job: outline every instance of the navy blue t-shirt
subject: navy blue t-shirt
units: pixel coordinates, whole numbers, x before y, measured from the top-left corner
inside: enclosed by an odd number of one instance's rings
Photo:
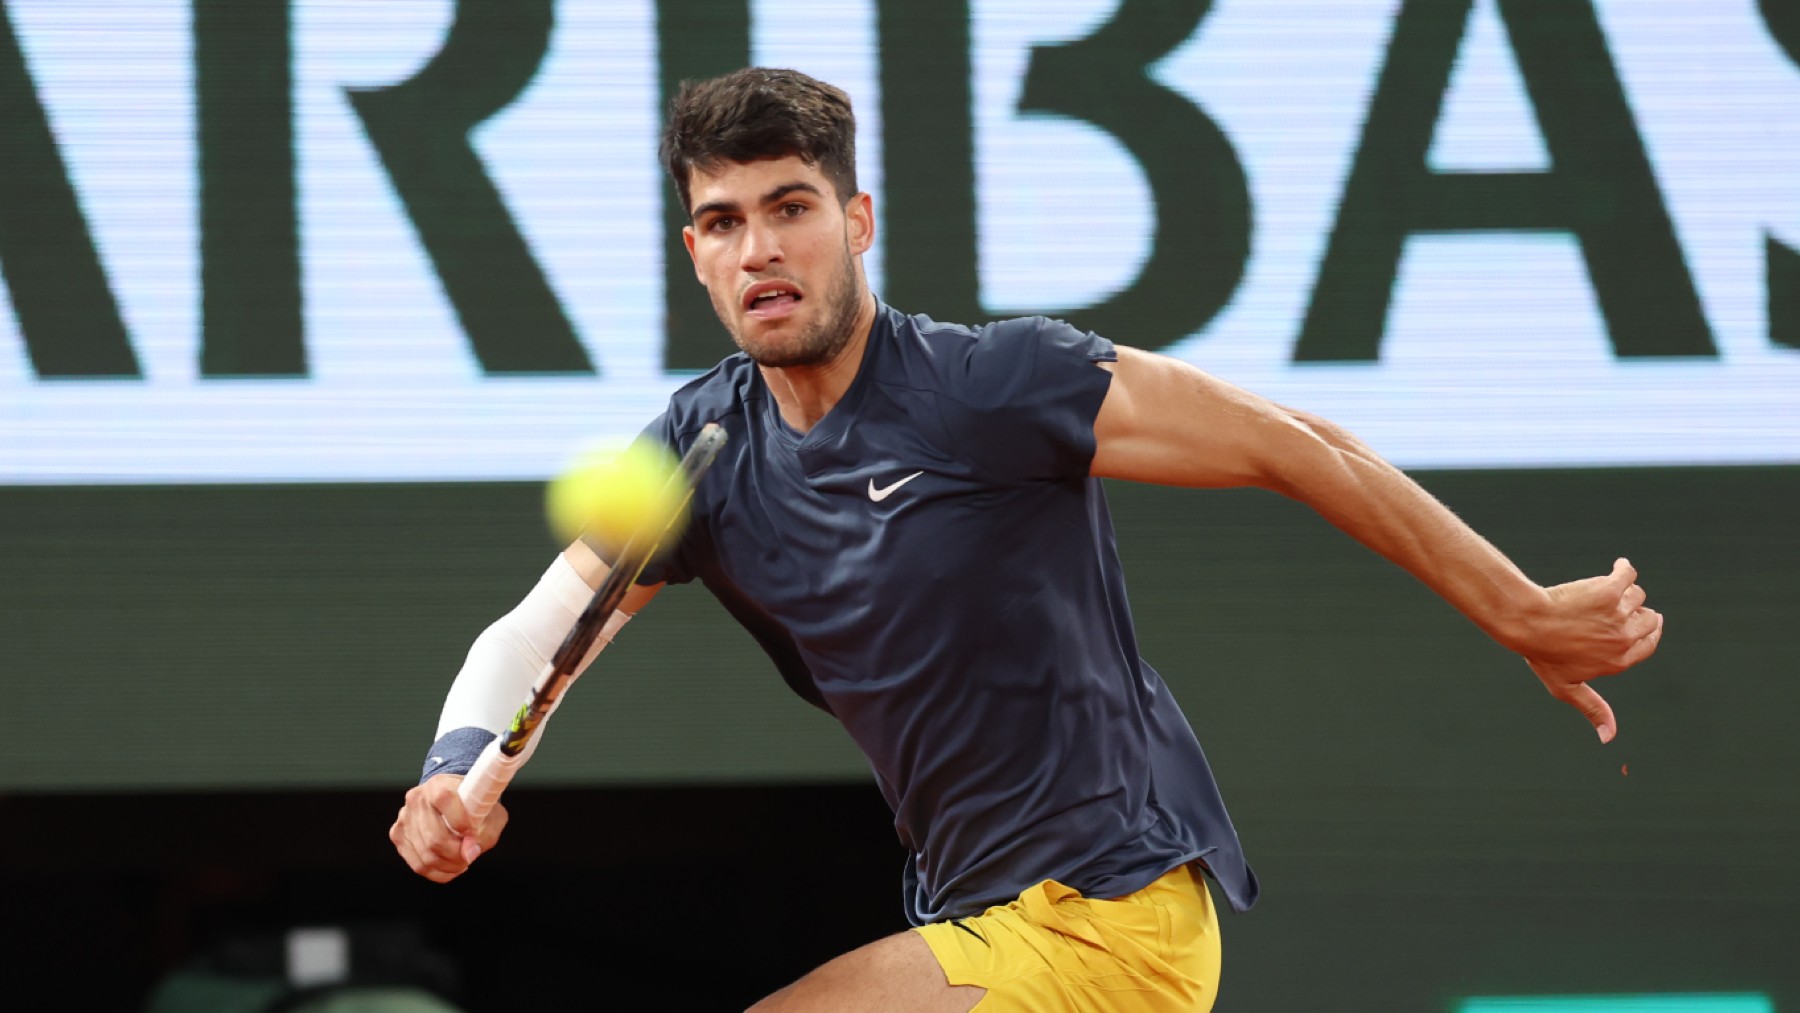
[[[695,495],[692,521],[678,546],[639,578],[642,583],[701,581],[765,649],[796,693],[836,717],[866,754],[910,856],[905,873],[908,917],[915,924],[975,914],[1049,878],[1097,898],[1128,894],[1184,862],[1202,858],[1235,909],[1248,908],[1258,892],[1201,747],[1161,677],[1139,657],[1102,483],[1089,476],[1095,419],[1112,377],[1094,363],[1117,358],[1110,341],[1043,317],[1009,320],[974,329],[880,307],[858,374],[839,403],[805,435],[784,423],[755,364],[739,353],[679,390],[646,433],[683,452],[706,422],[720,422],[731,438]]]

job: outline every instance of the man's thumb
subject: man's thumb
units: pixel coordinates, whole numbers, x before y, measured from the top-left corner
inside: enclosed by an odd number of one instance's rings
[[[1569,687],[1564,699],[1581,713],[1594,727],[1601,743],[1609,743],[1615,737],[1617,728],[1615,716],[1609,704],[1591,687],[1582,682]]]

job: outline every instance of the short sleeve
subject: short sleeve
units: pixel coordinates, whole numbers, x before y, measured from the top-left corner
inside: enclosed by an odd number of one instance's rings
[[[662,583],[679,584],[691,582],[698,571],[697,562],[702,526],[690,512],[690,519],[676,544],[667,547],[647,564],[635,583],[646,586]],[[665,412],[644,428],[637,440],[656,442],[678,456],[685,452],[694,437],[689,433],[684,442],[676,431],[669,414]],[[601,553],[610,565],[612,561],[609,555]]]
[[[1112,341],[1059,320],[1031,317],[997,322],[975,333],[940,406],[945,425],[959,449],[992,476],[1005,481],[1043,481],[1086,476],[1095,451],[1094,423],[1111,382],[1111,373],[1095,364],[1118,359]]]

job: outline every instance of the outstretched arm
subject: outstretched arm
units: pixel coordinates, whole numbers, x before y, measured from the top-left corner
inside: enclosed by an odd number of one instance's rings
[[[1117,363],[1101,363],[1115,374],[1095,424],[1097,449],[1090,469],[1095,476],[1187,487],[1261,486],[1308,505],[1340,529],[1413,574],[1507,648],[1523,656],[1551,694],[1586,714],[1603,742],[1612,740],[1617,726],[1611,708],[1587,682],[1622,671],[1653,654],[1661,637],[1663,617],[1644,606],[1645,594],[1630,563],[1619,558],[1609,574],[1546,588],[1531,581],[1506,557],[1416,483],[1344,429],[1316,416],[1286,408],[1168,357],[1119,346]]]
[[[508,819],[505,807],[497,803],[478,826],[464,808],[457,792],[464,773],[483,744],[506,725],[574,624],[587,599],[608,575],[609,567],[584,541],[573,542],[519,605],[478,636],[450,690],[439,724],[437,748],[450,755],[455,744],[468,753],[463,762],[444,765],[450,772],[430,774],[408,793],[390,832],[390,840],[413,871],[438,883],[460,875],[479,854],[495,845]],[[628,616],[649,602],[662,585],[633,585],[618,610]],[[585,669],[610,635],[604,634],[580,665]]]

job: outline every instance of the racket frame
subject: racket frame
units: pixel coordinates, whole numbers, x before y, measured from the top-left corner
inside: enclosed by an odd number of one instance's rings
[[[479,825],[524,761],[526,750],[563,694],[578,676],[579,665],[612,615],[667,538],[677,519],[685,514],[696,487],[726,442],[726,431],[716,423],[708,423],[700,432],[668,481],[681,487],[664,491],[678,494],[679,506],[657,524],[635,530],[618,553],[605,578],[535,682],[529,697],[515,713],[506,730],[487,744],[457,791],[472,821]]]

